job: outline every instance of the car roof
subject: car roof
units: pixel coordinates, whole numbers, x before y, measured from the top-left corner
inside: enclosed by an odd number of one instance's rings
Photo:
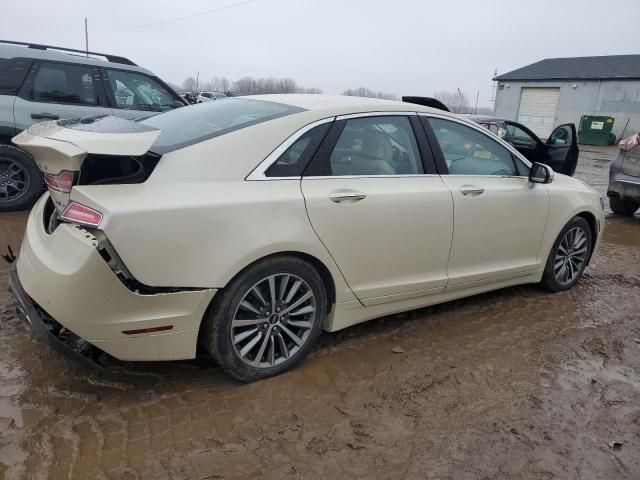
[[[19,57],[20,58],[25,58],[63,62],[112,68],[122,70],[133,71],[155,76],[153,73],[146,69],[138,66],[121,63],[111,62],[99,58],[77,54],[66,53],[61,51],[51,50],[43,50],[35,48],[30,48],[26,46],[14,45],[0,44],[0,58],[7,59]]]
[[[326,116],[384,111],[419,112],[431,113],[456,117],[457,115],[440,110],[411,103],[373,98],[339,95],[311,94],[267,94],[241,97],[280,103],[296,107],[316,113],[319,117],[325,114]]]

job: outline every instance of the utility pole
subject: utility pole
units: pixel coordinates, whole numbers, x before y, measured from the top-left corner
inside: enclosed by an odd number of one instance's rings
[[[474,114],[477,114],[478,101],[479,97],[479,89],[477,92],[475,105]]]
[[[197,72],[196,81],[196,92],[199,93],[199,87],[198,89],[199,83],[199,72]]]
[[[85,32],[85,46],[86,54],[87,58],[89,56],[88,39],[88,21],[86,16],[84,20]]]
[[[492,79],[491,93],[492,91],[490,103],[493,103],[493,110],[495,114],[496,103],[497,91],[497,82],[493,80]],[[497,67],[494,71],[494,76],[493,78],[497,77],[498,73]]]

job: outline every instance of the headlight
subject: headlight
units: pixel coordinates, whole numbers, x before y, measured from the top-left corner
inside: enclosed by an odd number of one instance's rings
[[[600,196],[600,202],[603,212],[605,209],[605,202],[604,197]]]

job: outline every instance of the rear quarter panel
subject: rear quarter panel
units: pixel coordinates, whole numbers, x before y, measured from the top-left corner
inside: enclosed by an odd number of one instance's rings
[[[73,197],[103,212],[105,216],[101,227],[132,274],[142,283],[152,286],[161,286],[222,288],[238,273],[248,265],[266,256],[283,252],[299,252],[313,256],[323,263],[331,273],[336,287],[336,302],[356,300],[333,260],[317,237],[309,222],[298,180],[266,181],[236,181],[184,182],[168,185],[161,183],[130,185],[96,186],[76,191]]]

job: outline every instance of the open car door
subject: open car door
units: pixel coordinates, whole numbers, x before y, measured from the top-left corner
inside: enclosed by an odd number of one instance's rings
[[[576,126],[572,123],[561,125],[555,128],[545,145],[546,154],[544,163],[550,166],[556,171],[566,175],[573,176],[575,172],[577,164],[579,152],[577,141]]]

